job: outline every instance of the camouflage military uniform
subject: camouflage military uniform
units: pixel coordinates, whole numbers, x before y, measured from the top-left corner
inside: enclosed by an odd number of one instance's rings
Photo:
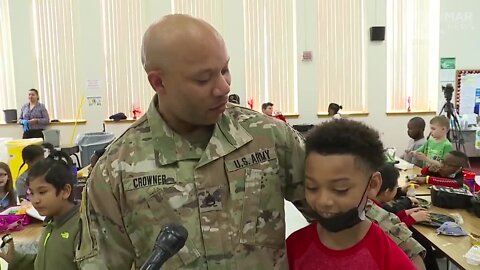
[[[412,233],[405,224],[401,222],[398,216],[387,211],[380,207],[374,203],[372,201],[368,200],[365,210],[366,217],[380,226],[384,232],[388,234],[393,241],[411,258],[417,255],[424,257],[425,253],[425,248],[414,239],[412,237]]]
[[[81,215],[82,220],[81,237],[76,257],[82,269],[130,269],[133,261],[136,268],[140,267],[151,253],[156,237],[163,226],[170,223],[183,224],[190,233],[185,246],[165,264],[163,269],[286,269],[285,244],[284,198],[293,202],[304,201],[304,142],[302,137],[283,123],[275,119],[245,108],[229,105],[221,119],[214,127],[213,134],[205,149],[196,146],[172,131],[165,123],[157,111],[157,98],[155,97],[145,115],[135,123],[111,145],[104,156],[99,160],[88,181],[82,198]]]

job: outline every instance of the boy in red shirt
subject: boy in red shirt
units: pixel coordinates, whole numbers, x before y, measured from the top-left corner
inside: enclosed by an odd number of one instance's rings
[[[413,181],[419,184],[426,184],[449,187],[455,188],[459,188],[463,187],[463,169],[468,162],[468,158],[465,153],[458,151],[451,151],[446,155],[444,159],[441,163],[440,167],[434,166],[430,166],[424,167],[421,171],[422,176],[416,177]]]
[[[278,112],[275,112],[274,114],[273,108],[274,104],[270,102],[267,102],[262,104],[262,112],[267,115],[278,119],[284,121],[282,122],[287,122],[285,117],[284,117],[282,113]]]
[[[400,176],[398,169],[391,165],[387,164],[380,171],[382,178],[382,183],[378,194],[371,199],[378,205],[389,212],[396,214],[400,219],[403,222],[409,227],[417,222],[428,221],[430,218],[430,214],[424,208],[414,208],[414,206],[418,205],[418,201],[414,198],[403,196],[397,198],[398,184],[398,179]]]
[[[306,171],[305,194],[307,203],[317,214],[316,221],[290,235],[287,240],[287,252],[290,269],[334,269],[338,270],[349,269],[392,269],[415,269],[413,264],[402,250],[375,224],[365,218],[364,210],[368,196],[377,194],[381,185],[381,176],[378,170],[384,165],[383,146],[376,131],[359,122],[341,119],[337,121],[328,121],[317,127],[308,137],[306,143]]]
[[[377,196],[372,199],[376,204],[389,212],[396,214],[400,219],[403,222],[409,227],[418,222],[430,221],[430,213],[425,209],[417,207],[415,208],[411,208],[418,205],[418,200],[414,198],[405,196],[405,193],[398,188],[398,180],[400,176],[398,169],[387,163],[380,171],[382,178],[382,184]],[[424,262],[427,269],[432,270],[438,270],[439,268],[436,259],[435,251],[433,249],[429,241],[416,232],[412,232],[414,237],[426,250],[426,257],[424,258]]]

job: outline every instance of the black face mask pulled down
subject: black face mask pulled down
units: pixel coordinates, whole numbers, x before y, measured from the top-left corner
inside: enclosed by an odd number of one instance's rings
[[[365,196],[366,191],[371,181],[369,180],[361,198],[357,206],[347,211],[333,216],[328,218],[323,217],[317,214],[315,219],[318,221],[320,225],[328,231],[334,233],[339,232],[352,227],[356,225],[362,221],[359,215],[359,208]]]

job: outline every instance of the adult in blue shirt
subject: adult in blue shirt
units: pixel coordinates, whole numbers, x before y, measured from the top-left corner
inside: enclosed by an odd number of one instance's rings
[[[34,138],[43,138],[43,131],[49,123],[50,121],[48,112],[43,104],[39,102],[39,95],[38,90],[34,89],[30,89],[28,92],[28,96],[29,102],[22,106],[20,113],[19,122],[23,127],[24,132],[23,135],[23,139]]]

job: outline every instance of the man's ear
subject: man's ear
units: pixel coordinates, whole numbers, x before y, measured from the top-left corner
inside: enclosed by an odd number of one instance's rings
[[[165,94],[165,92],[164,79],[163,81],[164,76],[162,72],[157,70],[153,70],[155,71],[151,71],[147,73],[148,80],[150,84],[157,94]]]
[[[372,174],[372,178],[371,178],[369,186],[367,190],[367,196],[370,198],[374,198],[377,196],[382,184],[382,179],[381,174],[380,172],[376,172]]]

